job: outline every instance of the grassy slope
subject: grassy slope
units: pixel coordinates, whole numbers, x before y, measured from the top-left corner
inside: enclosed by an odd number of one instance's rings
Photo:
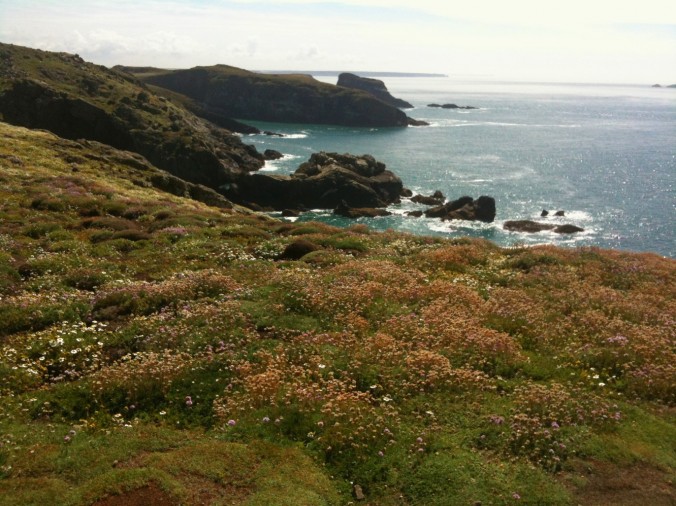
[[[293,225],[230,209],[213,208],[151,188],[129,157],[94,144],[79,144],[0,123],[0,504],[112,504],[117,494],[149,494],[162,504],[343,504],[351,500],[350,480],[362,487],[368,504],[673,504],[676,430],[673,423],[674,369],[675,262],[655,256],[589,249],[570,250],[547,247],[502,249],[483,241],[434,239],[394,233],[374,234],[360,224],[345,230],[312,223]],[[321,247],[298,261],[273,261],[286,245],[302,238]]]

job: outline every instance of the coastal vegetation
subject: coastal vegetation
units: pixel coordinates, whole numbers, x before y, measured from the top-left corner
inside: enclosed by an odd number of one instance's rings
[[[676,275],[675,260],[652,254],[549,246],[501,248],[487,241],[373,232],[360,220],[348,228],[276,220],[235,203],[263,204],[294,212],[294,204],[318,205],[313,196],[350,212],[374,213],[404,192],[401,180],[370,155],[316,153],[287,179],[249,175],[262,166],[264,156],[226,129],[226,112],[203,106],[206,100],[155,89],[131,74],[87,63],[76,56],[1,44],[0,53],[0,505],[244,504],[501,505],[674,504],[674,444]],[[317,86],[306,76],[264,79],[243,70],[221,66],[192,70],[218,82],[238,78],[248,87]],[[471,211],[492,221],[496,203],[487,196],[449,202],[436,192],[428,201],[450,218]],[[145,68],[140,74],[163,76],[167,71]]]
[[[674,260],[660,256],[589,248],[565,249],[548,246],[500,248],[487,241],[422,237],[393,232],[376,233],[359,223],[344,230],[319,223],[288,223],[257,214],[209,194],[160,183],[163,173],[138,155],[90,141],[61,139],[52,133],[0,124],[0,504],[234,504],[513,505],[672,504],[674,500],[674,444],[676,272]]]

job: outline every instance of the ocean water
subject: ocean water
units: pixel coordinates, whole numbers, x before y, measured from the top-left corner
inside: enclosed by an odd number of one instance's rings
[[[329,151],[373,155],[399,176],[414,193],[429,194],[440,189],[448,199],[486,195],[496,198],[497,218],[492,224],[407,217],[404,211],[426,208],[406,200],[389,208],[394,216],[357,220],[377,229],[391,228],[416,234],[482,237],[504,246],[550,243],[565,246],[590,246],[652,252],[676,258],[676,89],[634,85],[512,83],[441,78],[396,78],[383,79],[392,94],[416,106],[406,111],[409,116],[431,123],[426,127],[366,129],[313,125],[255,123],[257,127],[285,134],[284,138],[261,135],[247,136],[244,140],[262,150],[271,148],[286,154],[282,160],[267,163],[264,170],[282,174],[292,172],[315,151]],[[549,231],[533,234],[509,232],[501,228],[505,220],[526,219],[579,225],[586,231],[572,235],[559,235]],[[317,220],[343,226],[355,221],[333,216],[329,211],[317,211],[304,214],[299,220]],[[470,111],[429,108],[428,103],[452,103],[479,108]],[[550,216],[557,209],[566,211],[563,219]],[[549,209],[550,218],[540,219],[541,210]],[[335,77],[320,77],[322,81],[336,83]]]

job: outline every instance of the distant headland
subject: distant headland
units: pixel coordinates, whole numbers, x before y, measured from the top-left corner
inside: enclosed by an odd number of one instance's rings
[[[448,74],[434,73],[423,73],[401,72],[373,71],[332,70],[324,71],[302,70],[260,70],[254,72],[269,74],[306,74],[314,76],[336,76],[343,73],[349,73],[364,77],[373,77],[377,78],[390,77],[407,77],[411,78],[422,77],[427,78],[444,77],[448,77]]]

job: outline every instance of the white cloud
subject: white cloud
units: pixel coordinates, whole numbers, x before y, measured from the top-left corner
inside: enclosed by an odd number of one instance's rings
[[[243,44],[240,43],[232,45],[228,48],[230,55],[238,57],[241,56],[252,58],[255,57],[258,52],[259,46],[259,40],[252,38],[246,40]]]
[[[583,0],[554,1],[550,0],[475,0],[462,2],[446,0],[417,0],[413,3],[409,0],[339,0],[332,2],[324,0],[233,0],[232,3],[255,5],[328,4],[347,5],[358,7],[379,7],[385,9],[395,8],[412,11],[420,11],[437,16],[490,23],[556,25],[575,23],[619,23],[676,24],[676,11],[671,0]]]
[[[529,0],[475,0],[467,2],[420,0],[344,0],[336,2],[313,0],[235,0],[187,1],[131,0],[107,1],[0,0],[0,40],[46,49],[79,53],[85,59],[108,65],[120,63],[177,67],[223,63],[250,69],[332,69],[412,71],[492,75],[503,78],[626,81],[676,82],[676,11],[663,0],[626,1],[576,0],[553,2]],[[650,24],[674,22],[673,27]]]

